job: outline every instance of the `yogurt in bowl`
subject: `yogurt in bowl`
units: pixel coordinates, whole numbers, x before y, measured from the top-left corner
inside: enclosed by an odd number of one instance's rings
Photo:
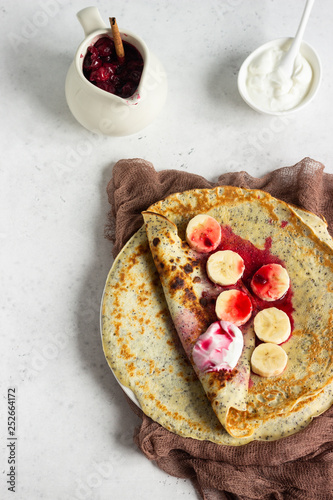
[[[267,43],[257,49],[245,60],[240,69],[238,77],[238,89],[244,101],[253,109],[261,113],[273,115],[280,115],[294,112],[301,109],[309,103],[316,95],[320,85],[322,73],[320,59],[312,47],[305,42],[301,44],[300,51],[296,59],[293,73],[290,78],[278,69],[279,62],[288,49],[293,39],[289,38],[281,38]]]

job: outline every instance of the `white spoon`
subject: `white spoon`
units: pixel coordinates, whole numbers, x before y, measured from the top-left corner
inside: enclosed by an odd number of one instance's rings
[[[290,47],[286,53],[282,58],[278,68],[280,70],[288,77],[292,76],[294,69],[295,60],[299,52],[305,29],[310,16],[311,11],[315,0],[307,0],[301,20],[296,34]]]

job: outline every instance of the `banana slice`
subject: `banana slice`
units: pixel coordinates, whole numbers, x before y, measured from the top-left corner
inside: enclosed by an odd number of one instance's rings
[[[267,301],[274,301],[283,297],[289,289],[290,281],[287,270],[278,264],[273,263],[262,266],[254,275],[251,281],[251,287],[254,293],[261,299]]]
[[[201,253],[207,253],[215,250],[221,242],[221,227],[217,220],[206,214],[198,214],[189,221],[186,230],[186,240],[191,248]]]
[[[249,297],[246,293],[235,289],[227,290],[220,293],[216,300],[215,311],[218,319],[232,323],[236,326],[240,326],[246,323],[250,319],[252,312],[252,305],[251,301]]]
[[[252,354],[251,359],[252,371],[257,374],[263,377],[271,377],[279,375],[283,372],[287,364],[288,358],[287,354],[281,346],[271,343],[264,343],[257,346],[254,350]]]
[[[242,276],[245,268],[244,260],[242,258],[238,253],[230,250],[225,250],[223,251],[218,251],[214,253],[208,258],[206,266],[208,277],[215,283],[224,286],[235,284]]]
[[[261,341],[276,344],[280,344],[284,342],[289,338],[291,331],[291,324],[288,315],[283,311],[274,307],[271,307],[260,311],[254,318],[254,329],[256,334]]]

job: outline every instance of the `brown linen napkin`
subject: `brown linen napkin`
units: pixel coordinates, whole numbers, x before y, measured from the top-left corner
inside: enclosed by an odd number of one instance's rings
[[[141,410],[128,400],[131,407],[142,420],[142,424],[135,432],[134,440],[144,454],[170,475],[182,478],[190,478],[203,500],[282,500],[286,499],[315,500],[333,500],[333,408],[318,417],[304,430],[292,436],[273,442],[253,442],[240,447],[230,447],[179,436],[168,431],[145,415]],[[220,174],[217,182],[213,183],[200,176],[176,170],[167,170],[156,172],[152,164],[142,159],[121,160],[114,166],[112,178],[107,187],[108,199],[112,206],[105,232],[106,237],[114,243],[112,255],[116,256],[128,239],[143,223],[141,212],[157,201],[172,193],[197,188],[208,188],[220,185],[227,185],[264,190],[278,198],[325,217],[331,235],[333,235],[333,175],[325,173],[323,164],[306,157],[294,166],[280,168],[260,178],[255,178],[244,172]]]

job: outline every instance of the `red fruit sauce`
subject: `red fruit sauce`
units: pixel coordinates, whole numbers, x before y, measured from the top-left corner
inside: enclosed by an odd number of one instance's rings
[[[123,98],[127,98],[133,95],[137,89],[140,81],[143,69],[143,58],[137,49],[132,45],[124,40],[123,43],[125,54],[125,63],[118,62],[113,40],[107,36],[103,36],[96,41],[94,45],[89,46],[83,62],[83,74],[94,85],[108,92]]]
[[[233,322],[235,319],[235,325],[237,320],[245,319],[251,314],[252,310],[252,304],[250,299],[248,295],[243,291],[239,291],[237,294],[233,295],[228,302],[228,308],[230,308],[230,317],[229,321]]]
[[[265,244],[264,249],[260,249],[256,247],[249,241],[242,238],[234,233],[230,226],[222,225],[222,235],[221,242],[216,251],[223,250],[231,250],[239,254],[244,259],[245,269],[242,278],[236,285],[228,287],[223,287],[223,289],[239,289],[248,294],[252,303],[253,311],[252,318],[258,312],[263,309],[271,307],[275,307],[284,311],[290,319],[292,331],[294,324],[292,314],[294,310],[292,303],[292,291],[290,287],[285,295],[279,300],[269,302],[261,299],[251,292],[251,288],[250,283],[252,278],[258,269],[264,265],[275,263],[284,266],[283,261],[271,253],[271,248],[272,242],[271,238],[267,238]],[[218,288],[222,291],[222,287]]]
[[[209,348],[213,340],[212,338],[209,338],[207,339],[203,341],[202,340],[201,346],[203,350],[207,351]]]
[[[209,247],[213,247],[213,245],[214,245],[212,241],[209,237],[205,236],[204,239],[204,245],[209,248]]]
[[[263,285],[267,284],[268,280],[268,276],[266,277],[265,277],[261,274],[257,272],[254,276],[253,278],[253,282],[259,285]],[[267,272],[266,274],[268,274]]]

